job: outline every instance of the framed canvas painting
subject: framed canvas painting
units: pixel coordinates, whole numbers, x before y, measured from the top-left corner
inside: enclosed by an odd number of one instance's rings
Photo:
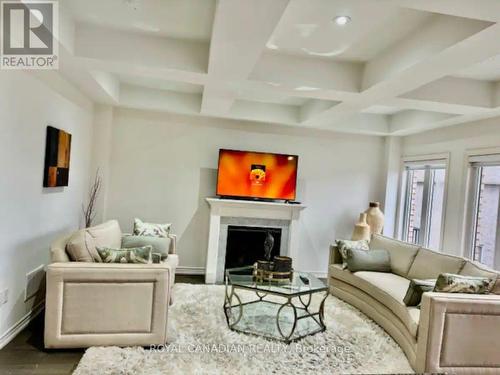
[[[47,129],[46,140],[45,161],[43,187],[55,187],[68,186],[69,177],[71,142],[71,134],[48,125]]]

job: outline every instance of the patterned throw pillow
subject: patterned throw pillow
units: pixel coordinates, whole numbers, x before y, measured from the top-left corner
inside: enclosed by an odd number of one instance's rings
[[[152,262],[152,246],[148,245],[143,247],[123,249],[116,249],[104,247],[97,247],[97,250],[101,258],[104,263],[134,263],[147,264]]]
[[[405,296],[403,300],[406,306],[418,306],[421,302],[423,292],[429,292],[433,291],[436,283],[436,279],[426,279],[424,280],[414,279],[411,280],[407,291]]]
[[[166,238],[146,236],[124,235],[122,238],[121,248],[124,249],[140,247],[151,245],[154,253],[160,253],[163,259],[167,258],[168,256],[171,240],[170,238]]]
[[[168,237],[169,231],[170,233],[171,223],[161,224],[150,223],[144,222],[136,217],[134,220],[134,227],[133,234],[137,236],[165,237]]]
[[[336,245],[342,257],[343,261],[342,268],[345,269],[347,268],[347,256],[348,258],[347,250],[353,249],[356,250],[369,250],[369,241],[365,240],[359,240],[355,241],[349,240],[336,240]]]
[[[494,278],[484,277],[478,277],[457,275],[455,274],[444,273],[439,275],[433,292],[457,293],[480,294],[488,294],[494,286],[496,280]]]
[[[163,254],[159,253],[152,253],[151,255],[153,264],[157,264],[161,263]]]

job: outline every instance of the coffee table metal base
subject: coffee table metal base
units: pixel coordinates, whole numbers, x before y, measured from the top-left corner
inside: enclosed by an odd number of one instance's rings
[[[226,283],[224,310],[228,326],[231,330],[263,337],[288,343],[296,341],[310,335],[325,331],[326,327],[324,323],[324,304],[329,291],[319,291],[293,296],[285,296],[268,292],[263,292]],[[237,289],[248,290],[255,293],[258,298],[254,300],[243,302],[236,291]],[[316,312],[310,311],[313,293],[325,293]],[[283,299],[283,303],[264,299],[269,295],[273,295],[279,299]],[[274,325],[269,319],[274,319]]]

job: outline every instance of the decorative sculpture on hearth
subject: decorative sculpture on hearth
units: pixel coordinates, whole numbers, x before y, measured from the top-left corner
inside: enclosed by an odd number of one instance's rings
[[[264,242],[264,249],[265,259],[268,261],[272,260],[271,259],[272,250],[274,246],[275,240],[270,231],[268,231]]]

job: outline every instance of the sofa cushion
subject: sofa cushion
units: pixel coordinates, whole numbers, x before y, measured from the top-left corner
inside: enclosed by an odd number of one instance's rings
[[[370,249],[384,249],[388,251],[390,255],[391,265],[392,272],[400,276],[406,277],[417,253],[419,246],[400,241],[380,235],[374,234],[370,243]]]
[[[470,261],[466,261],[464,267],[460,270],[459,275],[472,276],[497,277],[498,277],[498,273],[480,264]]]
[[[82,262],[101,262],[101,259],[97,251],[94,239],[86,230],[80,230],[72,234],[66,245],[66,251],[71,261]]]
[[[365,250],[347,249],[347,267],[351,272],[362,271],[391,272],[391,269],[389,253],[385,250],[371,250],[367,251]]]
[[[352,273],[350,271],[342,269],[341,265],[330,265],[330,273],[331,277],[338,279],[360,289],[374,298],[385,306],[397,316],[406,327],[413,337],[417,337],[419,313],[415,312],[416,307],[407,307],[403,302],[410,281],[398,275],[391,273],[387,273],[363,271]]]
[[[116,220],[111,220],[96,226],[85,229],[93,238],[97,247],[120,248],[121,244],[122,233],[119,224]]]
[[[457,274],[462,268],[465,262],[465,259],[436,252],[423,248],[421,248],[418,252],[407,276],[410,279],[436,279],[442,273],[448,273]]]

